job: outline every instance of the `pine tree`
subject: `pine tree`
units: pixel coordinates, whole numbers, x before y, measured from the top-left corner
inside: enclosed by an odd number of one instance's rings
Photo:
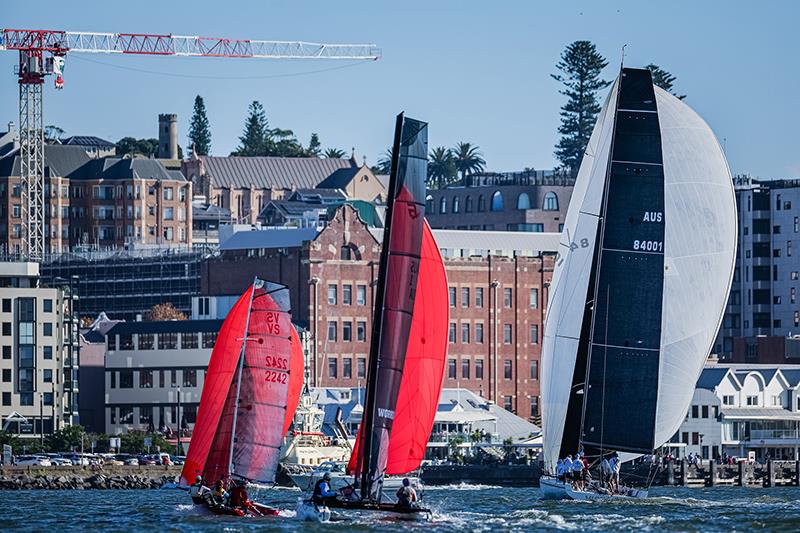
[[[269,154],[271,141],[267,118],[263,107],[259,101],[253,101],[249,107],[249,113],[242,136],[239,138],[240,142],[240,146],[231,154],[241,156],[261,156]]]
[[[195,155],[209,155],[211,148],[211,135],[209,123],[203,98],[198,94],[194,101],[194,107],[190,125],[189,135],[190,145],[193,149]]]
[[[576,41],[567,46],[556,66],[560,73],[550,75],[565,86],[559,93],[568,97],[568,101],[561,108],[561,124],[558,130],[562,136],[556,146],[555,155],[560,162],[563,169],[569,171],[572,175],[576,175],[598,114],[601,108],[597,98],[598,91],[608,86],[610,82],[601,79],[600,75],[607,62],[597,51],[595,45],[588,41]]]
[[[312,133],[311,136],[308,147],[305,150],[305,155],[308,157],[318,157],[322,154],[321,144],[317,133]]]
[[[657,86],[674,95],[679,99],[684,99],[687,95],[678,95],[673,90],[673,85],[676,79],[676,77],[669,72],[652,63],[646,66],[645,68],[651,71],[653,83]]]

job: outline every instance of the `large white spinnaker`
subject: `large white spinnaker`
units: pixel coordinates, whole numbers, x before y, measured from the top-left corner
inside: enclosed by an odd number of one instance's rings
[[[662,312],[661,351],[654,441],[658,448],[675,434],[685,417],[699,376],[719,329],[734,273],[737,236],[737,220],[734,188],[725,156],[711,129],[699,115],[682,101],[656,86],[655,91],[661,132],[664,167],[664,208],[665,221],[664,286]]]
[[[558,458],[571,391],[576,358],[588,291],[606,174],[612,139],[618,82],[615,81],[599,115],[580,166],[560,240],[558,257],[553,275],[545,324],[541,359],[542,371],[542,411],[543,451],[546,465],[553,471]]]

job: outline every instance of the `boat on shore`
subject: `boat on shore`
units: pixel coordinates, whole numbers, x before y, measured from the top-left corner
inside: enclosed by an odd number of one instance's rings
[[[647,490],[621,488],[609,492],[607,459],[617,458],[621,462],[651,453],[672,438],[684,420],[696,383],[717,334],[732,281],[736,252],[736,206],[731,176],[722,150],[708,125],[682,101],[654,85],[649,69],[622,68],[600,113],[580,167],[561,238],[552,283],[542,351],[543,453],[546,474],[557,475],[557,462],[580,451],[588,460],[571,472],[581,472],[583,491],[550,477],[540,480],[541,496],[577,499],[602,499],[612,497],[647,498]],[[653,477],[640,480],[647,488]]]

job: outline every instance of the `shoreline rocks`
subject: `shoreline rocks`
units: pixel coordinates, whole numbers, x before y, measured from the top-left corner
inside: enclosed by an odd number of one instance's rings
[[[93,470],[88,467],[33,468],[12,466],[0,468],[0,490],[109,490],[157,489],[167,483],[175,483],[179,481],[180,467],[115,467],[102,470]]]

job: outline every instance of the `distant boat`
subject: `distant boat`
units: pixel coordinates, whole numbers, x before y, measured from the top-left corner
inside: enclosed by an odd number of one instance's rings
[[[697,381],[720,326],[733,275],[736,246],[736,206],[731,177],[723,151],[707,124],[686,104],[653,84],[649,70],[623,68],[602,108],[580,168],[562,234],[551,289],[542,351],[542,396],[545,469],[553,474],[558,460],[581,449],[595,462],[615,451],[624,460],[651,453],[674,436],[685,416]],[[563,494],[563,485],[543,477],[542,490],[551,496]]]
[[[329,507],[393,513],[402,518],[426,517],[430,511],[424,508],[402,509],[394,504],[394,494],[384,495],[384,482],[387,475],[405,475],[420,467],[433,425],[443,380],[448,338],[449,306],[447,280],[441,253],[425,218],[425,208],[428,148],[426,123],[401,116],[397,117],[385,228],[378,276],[363,417],[347,470],[354,475],[352,488]],[[307,505],[298,507],[299,513],[313,518],[313,510]]]
[[[257,279],[238,300],[223,323],[213,350],[206,375],[194,431],[181,477],[183,485],[191,485],[199,474],[209,487],[219,480],[274,484],[283,438],[291,423],[298,404],[303,382],[303,352],[299,337],[291,322],[289,292],[286,286]]]

